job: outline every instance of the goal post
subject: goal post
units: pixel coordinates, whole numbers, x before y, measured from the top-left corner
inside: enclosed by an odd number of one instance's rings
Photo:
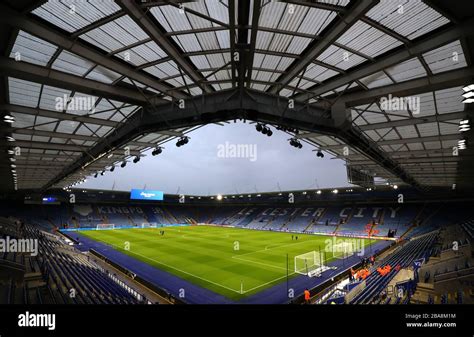
[[[354,248],[354,244],[351,242],[343,242],[333,245],[333,256],[334,258],[343,259],[353,255],[355,250]]]
[[[102,230],[111,229],[115,229],[115,225],[113,224],[99,224],[96,226],[96,230]]]
[[[329,269],[325,264],[324,252],[318,251],[313,251],[298,255],[294,257],[294,265],[295,273],[306,275],[310,277],[316,276],[320,276],[325,270]]]
[[[156,228],[157,226],[157,224],[155,223],[142,223],[141,228]]]

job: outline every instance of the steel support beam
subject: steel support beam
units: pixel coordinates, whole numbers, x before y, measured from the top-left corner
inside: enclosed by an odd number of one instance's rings
[[[469,111],[460,111],[456,112],[436,115],[428,116],[423,116],[414,118],[410,118],[401,120],[397,120],[388,122],[376,123],[373,124],[359,125],[358,128],[363,131],[382,129],[387,128],[408,126],[426,123],[439,122],[443,122],[465,118]]]
[[[55,131],[48,131],[31,129],[19,128],[6,128],[5,130],[12,133],[16,134],[36,136],[40,136],[47,137],[65,139],[70,139],[84,141],[91,141],[96,142],[101,140],[102,138],[100,137],[75,134],[64,133]],[[154,145],[144,142],[134,141],[130,141],[127,145],[142,147],[150,147]]]
[[[288,99],[254,90],[238,88],[190,98],[184,101],[184,108],[180,108],[173,103],[164,104],[151,108],[144,108],[143,113],[137,113],[131,117],[113,133],[95,146],[88,149],[88,153],[83,155],[75,162],[66,168],[46,185],[45,189],[53,186],[79,170],[85,170],[95,162],[90,158],[100,158],[138,136],[145,133],[221,122],[233,119],[240,119],[256,121],[274,125],[281,125],[293,127],[302,131],[317,132],[323,135],[333,135],[360,151],[366,153],[368,157],[409,184],[417,185],[416,181],[394,161],[388,157],[378,148],[377,143],[365,138],[360,132],[354,129],[341,130],[332,118],[328,118],[325,111],[308,105],[296,103],[294,109],[288,109]]]
[[[474,76],[474,67],[468,67],[442,73],[429,77],[425,77],[380,87],[364,91],[356,92],[341,96],[338,102],[344,102],[348,106],[354,106],[372,103],[375,100],[381,97],[391,94],[392,96],[405,97],[459,86],[463,86],[467,82],[471,81]]]
[[[252,17],[252,21],[250,39],[250,45],[248,53],[249,53],[248,57],[246,58],[247,62],[246,67],[247,76],[246,81],[246,87],[250,88],[252,80],[252,74],[254,58],[255,53],[256,41],[259,27],[259,23],[260,13],[262,5],[261,0],[254,0],[253,6]]]
[[[458,140],[462,137],[458,134],[451,134],[447,135],[434,136],[420,137],[408,138],[400,139],[386,140],[382,140],[375,142],[380,146],[387,145],[408,144],[412,143],[431,142],[443,141],[454,140]],[[321,149],[324,150],[338,150],[347,145],[331,145],[327,146],[322,146]],[[391,154],[388,151],[387,154]]]
[[[162,98],[151,97],[145,98],[139,91],[112,85],[50,69],[45,67],[15,60],[7,57],[0,57],[0,71],[2,75],[12,77],[56,87],[79,92],[95,96],[108,98],[131,104],[142,105],[146,105],[150,102],[157,104],[164,102]]]

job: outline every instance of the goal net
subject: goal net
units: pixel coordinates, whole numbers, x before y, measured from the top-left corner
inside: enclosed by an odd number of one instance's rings
[[[341,259],[346,258],[353,255],[354,253],[354,247],[353,243],[349,242],[342,242],[337,244],[333,245],[333,257],[336,258]]]
[[[156,228],[157,226],[157,224],[155,223],[142,223],[141,227],[144,228]]]
[[[329,269],[324,263],[324,253],[319,251],[310,251],[312,252],[305,253],[294,257],[294,263],[295,273],[306,275],[310,277],[316,276],[320,276],[325,270]]]
[[[115,225],[113,224],[98,224],[96,228],[97,230],[114,229],[115,229]]]

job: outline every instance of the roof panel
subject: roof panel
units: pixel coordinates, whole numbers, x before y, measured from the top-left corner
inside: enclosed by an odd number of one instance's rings
[[[64,106],[64,103],[69,97],[72,91],[59,88],[48,86],[44,86],[42,92],[39,107],[43,109],[58,111],[63,111],[62,107]]]
[[[402,138],[413,138],[418,137],[418,134],[414,126],[412,125],[408,126],[398,127],[396,129]]]
[[[123,51],[115,55],[132,64],[137,66],[154,61],[161,59],[167,56],[165,52],[153,41],[148,42]]]
[[[61,121],[58,125],[57,131],[63,133],[68,133],[72,134],[76,129],[79,125],[81,123],[74,121]]]
[[[93,63],[74,54],[70,52],[63,50],[58,56],[52,65],[52,69],[58,70],[64,72],[73,74],[78,76],[82,76],[86,74],[94,65]]]
[[[450,22],[444,17],[422,1],[404,0],[397,1],[389,0],[381,0],[379,4],[375,6],[367,13],[367,16],[401,35],[410,39],[414,39]]]
[[[302,76],[319,82],[325,81],[325,80],[338,74],[336,71],[311,63],[308,67],[306,71]]]
[[[101,66],[96,66],[86,77],[86,78],[105,83],[111,83],[118,79],[121,75],[111,70]]]
[[[81,93],[76,92],[69,102],[67,104],[67,108],[66,112],[70,114],[81,115],[86,115],[90,114],[94,111],[97,101],[97,97]]]
[[[386,69],[387,72],[395,82],[401,82],[413,79],[422,77],[427,76],[427,74],[423,66],[418,58],[413,58],[403,62],[394,66],[390,67]]]
[[[458,40],[426,53],[422,55],[431,71],[435,74],[460,68],[467,66],[462,46],[459,40]]]
[[[357,21],[354,25],[349,28],[337,41],[339,43],[370,57],[375,57],[388,51],[398,46],[402,45],[402,42],[365,23],[361,21]]]
[[[363,63],[366,59],[350,52],[335,46],[331,45],[316,59],[320,61],[336,67],[343,70],[346,70],[359,64]]]
[[[462,87],[456,87],[454,88],[446,89],[435,92],[436,101],[438,113],[442,114],[451,112],[464,111],[464,105],[462,102],[463,98],[462,96],[463,92]]]
[[[30,127],[34,125],[35,118],[34,116],[18,113],[11,113],[11,114],[15,119],[14,123],[11,125],[16,128],[21,128]]]
[[[417,127],[422,137],[435,136],[439,135],[438,128],[438,123],[432,122],[434,123],[426,123],[418,124]]]
[[[9,77],[8,79],[9,89],[9,101],[11,104],[15,104],[23,106],[33,107],[37,107],[39,99],[41,86],[40,84],[28,81],[18,79]]]
[[[392,84],[393,83],[389,77],[383,72],[380,72],[373,74],[361,79],[360,81],[370,89],[373,88]]]
[[[146,39],[148,38],[147,34],[127,15],[114,20],[84,34],[80,35],[80,38],[103,49],[108,52],[122,48]]]
[[[17,60],[44,66],[48,64],[49,61],[54,54],[57,49],[56,46],[46,41],[40,39],[23,31],[20,31],[12,48],[10,55],[10,57]]]
[[[60,1],[48,1],[38,8],[33,11],[32,13],[57,26],[69,32],[73,32],[90,24],[104,17],[112,14],[120,10],[120,7],[111,0],[106,0],[90,2],[88,1],[66,0]]]

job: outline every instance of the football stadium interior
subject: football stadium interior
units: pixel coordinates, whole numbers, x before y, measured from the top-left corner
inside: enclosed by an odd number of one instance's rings
[[[0,304],[347,304],[474,304],[474,190],[473,114],[474,92],[474,7],[472,1],[422,0],[200,0],[196,1],[138,0],[5,0],[0,3]],[[147,157],[159,162],[165,152],[178,152],[193,145],[193,131],[213,124],[230,128],[242,123],[267,136],[284,134],[287,152],[309,147],[316,166],[342,162],[348,184],[321,188],[274,190],[215,194],[203,193],[171,193],[159,189],[152,180],[141,183],[159,190],[135,189],[85,188],[86,181],[100,182],[103,177],[133,167],[139,176],[140,159]],[[208,164],[204,161],[194,163],[193,179],[199,182]]]

